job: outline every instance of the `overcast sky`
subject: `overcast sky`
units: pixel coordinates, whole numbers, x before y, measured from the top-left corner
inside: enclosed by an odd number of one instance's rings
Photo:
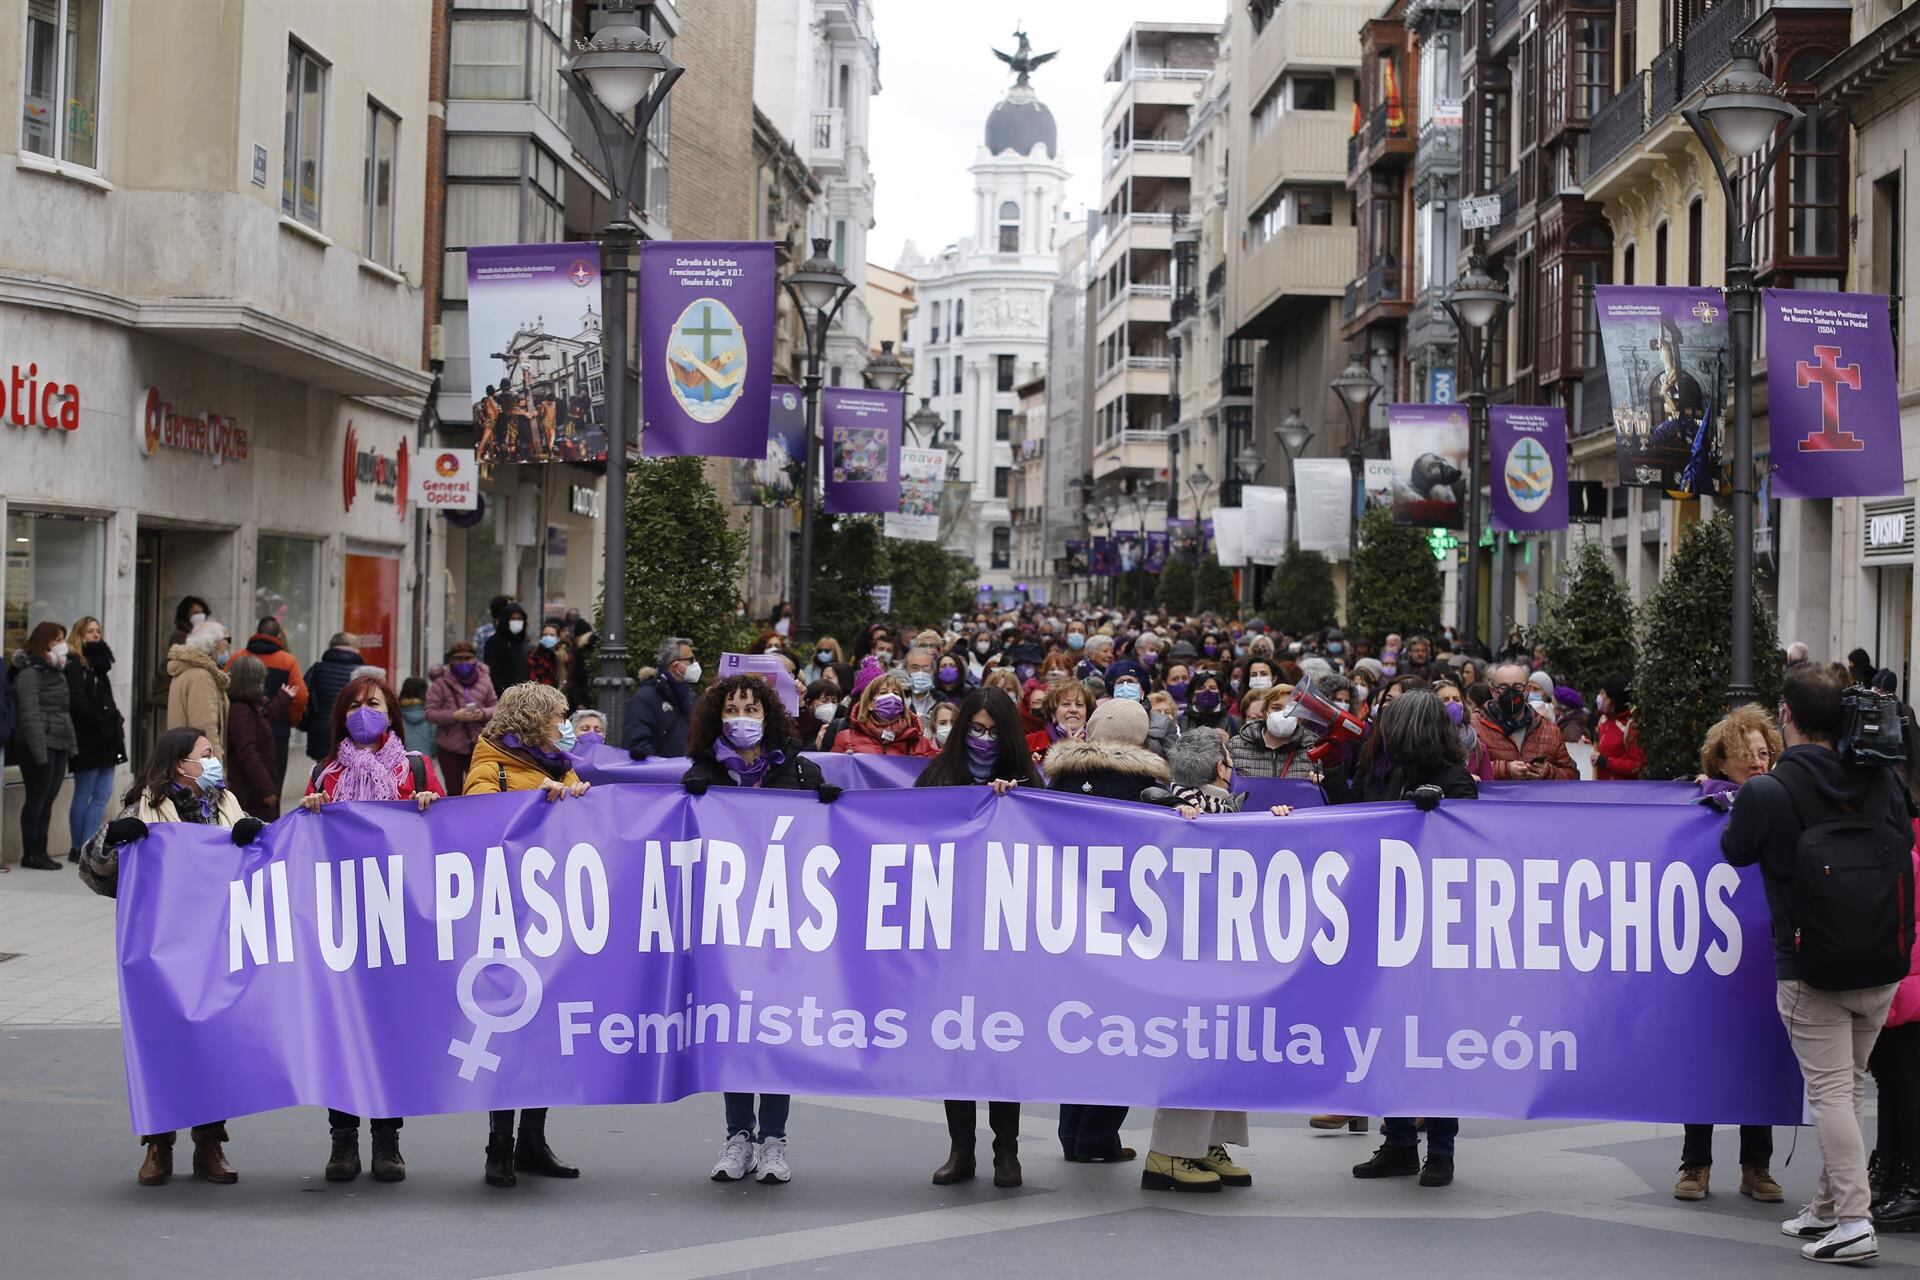
[[[869,261],[891,268],[909,239],[927,256],[972,231],[972,164],[989,111],[1014,80],[990,49],[1013,52],[1015,27],[1024,25],[1035,54],[1059,50],[1061,55],[1033,73],[1032,86],[1057,119],[1062,159],[1071,172],[1066,208],[1076,214],[1098,201],[1101,114],[1113,90],[1102,76],[1135,21],[1221,22],[1227,11],[1226,0],[883,0],[873,0],[882,90],[872,103],[872,162],[877,188],[875,226],[869,237]]]

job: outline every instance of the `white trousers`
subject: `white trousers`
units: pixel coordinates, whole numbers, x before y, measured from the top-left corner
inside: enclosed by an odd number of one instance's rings
[[[1166,1155],[1193,1158],[1204,1157],[1212,1144],[1249,1145],[1248,1112],[1234,1111],[1158,1108],[1155,1113],[1149,1150]]]

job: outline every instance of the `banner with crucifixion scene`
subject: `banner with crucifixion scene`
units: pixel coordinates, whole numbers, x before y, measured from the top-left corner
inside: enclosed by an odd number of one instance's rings
[[[1621,286],[1602,285],[1595,288],[1598,325],[1604,349],[1622,484],[1666,490],[1677,495],[1712,495],[1718,491],[1722,452],[1729,421],[1730,345],[1725,303],[1720,290],[1709,288]]]
[[[1773,493],[1780,498],[1815,498],[1897,496],[1904,491],[1900,413],[1888,299],[1877,295],[1768,289],[1763,291]]]
[[[641,246],[639,275],[642,447],[646,457],[705,456],[763,459],[767,451],[776,307],[776,265],[772,242],[713,242],[649,241]]]
[[[484,469],[503,463],[605,460],[605,381],[602,370],[602,292],[598,245],[583,243],[477,246],[467,249],[468,349],[476,462]]]

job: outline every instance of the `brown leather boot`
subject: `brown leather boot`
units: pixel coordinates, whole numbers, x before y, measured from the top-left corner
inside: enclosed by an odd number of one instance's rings
[[[973,1141],[953,1138],[948,1161],[934,1172],[932,1179],[933,1185],[950,1185],[972,1180],[976,1176],[977,1166],[975,1147]]]
[[[227,1160],[222,1147],[224,1136],[223,1130],[220,1135],[195,1139],[192,1166],[195,1176],[217,1184],[235,1184],[239,1176]]]
[[[155,1135],[145,1140],[145,1157],[137,1175],[138,1184],[145,1186],[157,1186],[167,1184],[173,1173],[173,1161],[175,1134]]]
[[[1013,1188],[1023,1185],[1022,1171],[1017,1152],[1018,1143],[1016,1138],[996,1136],[993,1143],[994,1186],[998,1188]]]

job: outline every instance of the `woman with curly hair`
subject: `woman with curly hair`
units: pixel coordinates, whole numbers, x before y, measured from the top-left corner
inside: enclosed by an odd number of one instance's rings
[[[717,682],[704,692],[692,712],[687,748],[692,761],[681,782],[689,794],[702,795],[712,786],[735,786],[782,790],[812,790],[826,803],[840,793],[826,783],[818,765],[802,756],[802,747],[784,710],[766,682],[758,675],[736,675]],[[774,1185],[790,1181],[786,1129],[791,1097],[785,1094],[759,1094],[754,1093],[729,1091],[724,1094],[726,1137],[710,1176],[717,1182],[739,1181],[757,1172],[760,1182]]]
[[[467,796],[522,790],[541,790],[549,802],[585,795],[590,785],[575,774],[569,753],[577,742],[565,695],[551,686],[523,681],[502,693],[490,722],[475,745],[462,793]],[[485,1182],[507,1188],[517,1184],[516,1171],[563,1178],[578,1178],[581,1170],[560,1160],[549,1147],[545,1134],[547,1108],[521,1109],[517,1143],[514,1134],[514,1110],[508,1109],[490,1111],[490,1133],[486,1151]]]

